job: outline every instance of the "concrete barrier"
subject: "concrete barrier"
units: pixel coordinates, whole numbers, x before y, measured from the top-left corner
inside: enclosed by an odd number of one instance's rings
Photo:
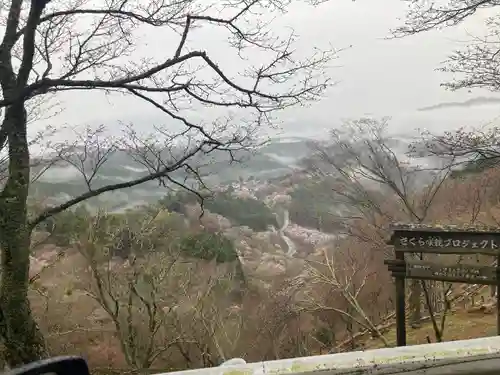
[[[242,364],[240,359],[235,365],[226,362],[224,366],[175,372],[170,372],[169,375],[298,375],[331,375],[344,374],[361,375],[365,374],[382,375],[390,374],[421,375],[487,375],[500,374],[500,336],[476,339],[393,348],[389,348],[307,357]]]

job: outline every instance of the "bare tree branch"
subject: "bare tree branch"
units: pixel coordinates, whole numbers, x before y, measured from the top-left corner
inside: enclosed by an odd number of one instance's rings
[[[458,25],[470,16],[475,14],[478,10],[498,6],[500,2],[496,0],[449,0],[443,4],[439,4],[435,1],[415,0],[405,0],[408,4],[408,13],[404,25],[398,28],[393,31],[394,36],[399,37],[427,31],[438,28],[449,27]]]
[[[389,344],[378,328],[368,316],[360,303],[360,295],[367,284],[370,275],[366,270],[366,265],[361,265],[354,262],[350,264],[342,263],[342,267],[338,263],[338,257],[334,258],[323,251],[323,256],[324,260],[319,262],[313,261],[309,262],[307,269],[311,276],[312,283],[331,287],[331,291],[339,293],[345,299],[353,313],[331,306],[324,306],[313,298],[305,303],[312,302],[315,309],[322,309],[335,311],[352,320],[363,327],[369,330],[388,348]],[[350,266],[348,270],[340,270],[346,265]],[[356,318],[354,314],[360,318]]]
[[[488,32],[484,35],[471,36],[465,47],[454,51],[439,70],[453,74],[453,80],[442,85],[452,90],[467,88],[485,88],[492,91],[498,91],[500,87],[500,82],[498,75],[500,43],[499,34],[500,21],[497,15],[485,19],[485,28]],[[403,37],[431,30],[456,26],[483,9],[495,9],[500,3],[496,0],[451,0],[444,2],[413,0],[409,1],[407,16],[403,25],[392,31],[393,37]]]

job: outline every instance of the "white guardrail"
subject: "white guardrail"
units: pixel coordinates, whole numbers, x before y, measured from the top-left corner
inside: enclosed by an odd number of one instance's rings
[[[485,338],[430,344],[393,348],[389,348],[334,354],[251,363],[245,363],[240,359],[230,360],[218,367],[171,372],[167,375],[299,375],[329,375],[348,374],[357,375],[370,374],[377,375],[388,374],[425,375],[495,375],[500,374],[500,336]]]

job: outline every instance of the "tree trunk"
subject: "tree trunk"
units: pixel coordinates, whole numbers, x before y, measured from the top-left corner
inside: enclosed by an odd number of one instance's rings
[[[349,304],[346,310],[347,310],[347,316],[345,317],[346,321],[346,328],[348,335],[350,339],[351,350],[355,350],[356,349],[356,345],[354,333],[354,325],[352,317],[353,316],[355,312],[351,304]]]
[[[46,357],[47,353],[44,340],[32,315],[28,298],[29,279],[30,231],[27,221],[27,202],[30,172],[29,163],[29,152],[26,134],[26,112],[23,103],[16,103],[8,108],[4,120],[8,133],[9,155],[9,176],[5,186],[0,195],[0,231],[1,263],[2,267],[0,293],[1,321],[0,330],[6,349],[6,359],[10,366],[14,367]]]

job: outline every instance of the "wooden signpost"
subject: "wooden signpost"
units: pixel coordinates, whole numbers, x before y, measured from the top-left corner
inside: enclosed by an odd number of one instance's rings
[[[395,254],[395,260],[386,260],[385,263],[395,279],[396,295],[397,346],[406,346],[405,301],[405,279],[430,280],[474,284],[493,285],[497,286],[497,334],[500,335],[500,294],[498,288],[500,276],[500,229],[489,227],[463,226],[432,226],[417,224],[396,224],[391,227],[393,233],[389,244],[394,246]],[[464,264],[447,264],[421,260],[423,254],[452,254],[469,255],[480,254],[492,256],[492,261],[496,260],[496,266]]]

